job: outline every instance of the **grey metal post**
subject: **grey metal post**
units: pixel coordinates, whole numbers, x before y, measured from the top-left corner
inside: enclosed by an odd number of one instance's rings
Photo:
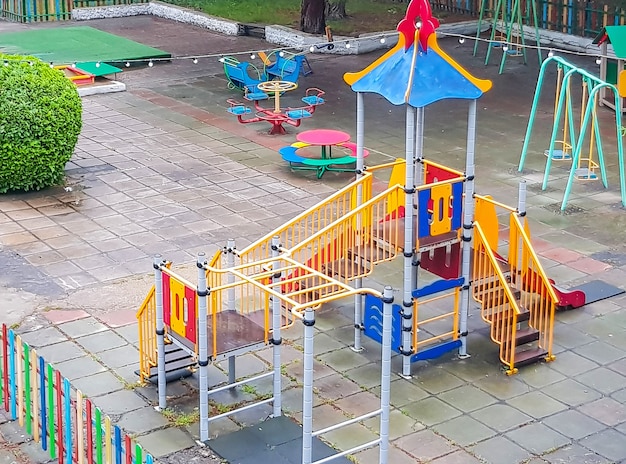
[[[357,107],[356,134],[357,150],[356,179],[363,177],[364,161],[364,98],[362,92],[357,92]],[[359,352],[362,351],[362,342],[361,342],[363,315],[363,296],[357,293],[354,297],[354,340],[353,351]],[[356,207],[360,206],[363,202],[363,194],[362,187],[360,184],[357,188],[357,198]],[[358,278],[353,281],[354,288],[362,288],[362,279]],[[357,217],[358,224],[356,229],[360,231],[360,217]]]
[[[208,354],[208,340],[207,327],[208,301],[207,297],[209,293],[207,286],[206,272],[203,266],[207,263],[205,253],[198,253],[197,259],[198,277],[197,293],[198,297],[198,312],[197,316],[198,338],[199,391],[200,401],[200,416],[199,420],[200,432],[200,439],[203,443],[209,439],[209,413],[208,392],[209,388],[208,381],[208,367],[209,363]]]
[[[157,356],[157,366],[158,406],[159,411],[165,409],[167,405],[166,394],[166,381],[165,358],[165,334],[164,317],[162,273],[161,266],[164,265],[161,255],[156,255],[153,260],[155,283],[156,313]]]
[[[303,376],[303,402],[302,423],[303,431],[302,454],[302,464],[312,464],[312,433],[313,419],[312,415],[313,403],[313,367],[314,345],[313,338],[314,334],[315,316],[312,308],[306,308],[303,321],[304,327],[304,344],[303,365],[304,369]]]
[[[526,181],[522,180],[519,184],[518,189],[518,216],[523,219],[526,214],[526,192],[527,194],[526,186],[527,188]],[[518,245],[518,254],[517,252],[518,261],[516,264],[518,272],[522,272],[522,265],[523,255],[522,251],[523,247],[523,243],[520,239]]]
[[[379,464],[388,464],[389,442],[390,401],[391,365],[392,312],[393,294],[393,290],[391,286],[385,286],[383,293],[383,318],[382,341],[381,389],[381,406],[380,429],[380,451]]]
[[[226,258],[226,264],[227,268],[231,268],[235,266],[235,257],[234,250],[236,249],[234,240],[229,238],[225,251],[227,255]],[[236,382],[236,357],[231,355],[228,359],[228,383],[232,384]],[[235,310],[235,287],[231,287],[227,289],[226,296],[226,310],[233,311]],[[231,273],[227,273],[227,283],[230,284],[234,283],[235,279],[235,275]]]
[[[463,213],[462,250],[462,276],[464,280],[460,298],[460,319],[459,328],[461,344],[459,348],[459,357],[464,358],[469,357],[467,350],[468,320],[470,301],[470,271],[471,249],[470,245],[473,234],[474,206],[474,189],[475,155],[476,113],[477,100],[475,99],[470,102],[468,114],[467,140],[465,193]]]
[[[272,335],[271,342],[273,346],[273,395],[274,399],[273,404],[273,416],[278,417],[282,415],[282,393],[281,370],[281,315],[282,303],[280,299],[275,296],[271,296],[272,308]],[[275,270],[280,269],[280,263],[278,259],[280,252],[280,237],[274,236],[271,243],[272,257],[276,258],[271,265],[274,272],[272,278],[273,290],[280,292],[281,288],[282,272]]]
[[[419,187],[423,182],[423,162],[424,156],[423,152],[424,138],[424,120],[425,108],[421,107],[417,108],[416,117],[416,134],[415,151],[414,174],[414,184]],[[418,288],[419,272],[419,253],[418,253],[413,257],[412,268],[412,273],[413,289]],[[415,196],[414,200],[416,211],[418,207],[417,196]]]
[[[412,270],[414,247],[415,242],[414,237],[413,224],[414,210],[413,206],[414,190],[414,151],[415,145],[414,138],[415,132],[416,108],[407,104],[406,111],[405,173],[405,220],[403,290],[402,315],[402,342],[401,351],[403,355],[402,374],[403,378],[411,378],[412,333],[413,323],[413,302],[412,293],[414,282]]]

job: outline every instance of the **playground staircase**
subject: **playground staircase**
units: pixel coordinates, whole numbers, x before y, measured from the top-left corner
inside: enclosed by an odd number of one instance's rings
[[[472,290],[474,299],[481,304],[481,318],[490,325],[490,337],[499,347],[500,360],[507,370],[507,374],[515,374],[518,367],[541,361],[549,361],[553,359],[552,350],[552,336],[557,297],[549,280],[546,276],[533,249],[523,221],[513,211],[510,216],[510,224],[508,249],[509,255],[506,261],[499,257],[490,244],[484,230],[478,222],[474,223],[475,236],[472,269]]]

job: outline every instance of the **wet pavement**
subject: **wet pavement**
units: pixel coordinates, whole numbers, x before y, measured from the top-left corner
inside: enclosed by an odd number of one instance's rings
[[[294,141],[298,130],[333,127],[355,134],[355,96],[341,80],[343,72],[362,69],[379,55],[309,57],[314,73],[300,79],[300,90],[314,86],[326,90],[326,103],[300,127],[283,136],[268,136],[264,125],[242,125],[226,112],[226,99],[240,96],[227,88],[218,54],[272,48],[260,39],[225,37],[193,27],[148,17],[133,18],[91,21],[89,25],[183,56],[217,55],[194,64],[190,59],[130,69],[117,77],[127,85],[128,92],[84,98],[84,126],[75,154],[67,168],[67,186],[44,191],[0,196],[0,258],[6,269],[0,275],[0,297],[5,307],[1,321],[11,324],[121,426],[157,457],[194,446],[198,424],[176,427],[154,411],[155,387],[135,385],[138,354],[134,313],[151,285],[151,256],[158,252],[184,272],[194,267],[194,257],[199,250],[211,254],[233,237],[241,248],[351,181],[350,174],[327,173],[322,180],[301,172],[290,172],[276,150]],[[412,381],[392,377],[392,445],[390,462],[460,462],[605,463],[626,461],[626,320],[623,295],[556,316],[554,363],[525,367],[514,377],[506,377],[498,366],[497,351],[477,314],[470,319],[469,360],[459,360],[451,355],[416,365]],[[528,182],[527,203],[532,235],[548,274],[564,288],[597,278],[624,288],[626,277],[626,214],[619,201],[615,134],[610,131],[612,112],[600,110],[610,186],[604,190],[599,183],[576,183],[565,215],[559,212],[568,168],[554,166],[547,191],[540,188],[553,110],[555,72],[550,73],[524,173],[518,174],[517,167],[538,71],[537,62],[522,65],[509,58],[506,73],[498,76],[497,65],[483,66],[483,57],[472,57],[472,45],[445,38],[440,45],[477,77],[492,78],[495,87],[478,102],[476,191],[514,206],[519,180]],[[349,348],[352,327],[350,303],[320,310],[316,327],[316,429],[368,410],[378,401],[379,346],[367,341],[365,353],[355,354]],[[426,108],[425,156],[461,170],[464,166],[467,104],[448,101]],[[404,110],[372,95],[365,96],[365,141],[371,165],[404,156]],[[301,409],[301,327],[297,325],[285,334],[284,359],[285,412],[298,420]],[[373,438],[378,424],[372,420],[322,437],[341,450]],[[195,377],[167,386],[172,405],[183,415],[197,406]],[[216,423],[211,432],[220,435],[266,418],[269,413],[263,407]],[[266,371],[272,356],[268,349],[240,357],[238,377]],[[400,263],[382,266],[370,283],[399,285]],[[270,385],[259,383],[253,393],[240,391],[217,400],[227,405],[265,393]],[[21,450],[23,462],[46,462],[32,443],[19,443],[9,451]],[[5,418],[0,420],[0,434],[9,443],[19,435]],[[210,374],[213,383],[226,381],[225,366],[215,365]],[[377,463],[376,450],[356,454],[359,463]],[[597,74],[593,57],[579,62]]]

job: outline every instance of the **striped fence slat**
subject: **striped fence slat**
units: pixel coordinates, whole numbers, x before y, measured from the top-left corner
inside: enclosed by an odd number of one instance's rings
[[[15,356],[16,364],[17,398],[17,406],[18,422],[20,426],[24,426],[24,377],[23,364],[22,351],[20,348],[22,343],[21,337],[19,335],[15,337],[16,352]]]
[[[46,369],[47,374],[48,408],[48,426],[49,448],[51,460],[56,458],[56,448],[55,425],[55,404],[54,381],[54,371],[51,365],[47,362]]]
[[[86,412],[87,434],[87,464],[93,464],[93,450],[94,446],[93,439],[93,407],[91,402],[88,398],[86,401]]]
[[[54,387],[56,394],[56,409],[57,417],[56,430],[58,453],[58,458],[59,464],[64,464],[65,460],[65,451],[63,419],[63,403],[62,380],[60,371],[54,371]],[[71,464],[71,461],[67,463]]]
[[[23,345],[24,380],[25,406],[25,427],[27,435],[32,435],[31,408],[32,403],[31,390],[31,380],[30,357],[29,346],[25,342]]]
[[[47,417],[46,394],[46,384],[45,377],[46,379],[45,368],[45,361],[43,357],[38,357],[39,363],[39,377],[40,411],[41,433],[41,443],[43,451],[47,451],[48,447],[47,430]]]
[[[37,354],[35,349],[31,349],[29,358],[30,358],[32,385],[31,387],[32,391],[32,434],[36,442],[40,443],[40,435],[39,412],[39,394],[38,389],[39,385],[38,364]]]
[[[70,390],[70,384],[68,379],[63,378],[62,390],[63,394],[63,402],[65,425],[64,423],[65,429],[64,433],[65,435],[65,446],[66,460],[68,464],[73,463],[72,454],[73,450],[72,439],[72,408]],[[61,388],[61,385],[57,384],[58,388]]]

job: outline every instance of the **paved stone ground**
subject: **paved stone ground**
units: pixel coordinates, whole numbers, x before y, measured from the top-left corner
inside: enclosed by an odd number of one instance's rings
[[[212,458],[194,447],[198,424],[191,423],[197,402],[197,380],[193,377],[168,385],[169,405],[184,426],[176,427],[154,409],[156,388],[136,385],[137,335],[134,313],[151,284],[151,256],[158,252],[176,263],[180,272],[188,272],[198,251],[212,252],[233,237],[241,247],[351,181],[348,174],[326,174],[322,180],[288,170],[275,149],[294,140],[295,129],[285,136],[269,137],[263,127],[238,125],[223,109],[231,96],[216,59],[201,59],[197,66],[186,60],[123,72],[121,78],[129,87],[125,93],[84,98],[84,128],[68,171],[67,188],[0,197],[0,256],[7,267],[0,275],[3,322],[13,323],[29,342],[153,454],[167,462],[180,462],[173,453],[188,448],[182,459],[210,463]],[[459,360],[450,354],[432,362],[416,364],[412,381],[392,378],[391,462],[482,463],[605,463],[626,461],[626,315],[626,297],[621,296],[558,315],[555,331],[556,362],[523,368],[517,376],[507,378],[498,366],[496,349],[477,313],[470,318],[469,359]],[[608,191],[595,184],[576,184],[567,214],[557,214],[567,170],[555,166],[546,192],[539,189],[551,119],[553,89],[546,89],[526,171],[520,176],[516,169],[537,73],[537,64],[522,65],[510,60],[506,73],[499,77],[496,66],[482,67],[482,57],[471,57],[471,46],[444,39],[443,47],[476,75],[494,79],[494,89],[480,101],[477,142],[477,189],[514,205],[518,182],[525,178],[529,188],[528,207],[534,241],[550,276],[565,287],[595,278],[623,287],[626,275],[625,214],[619,203],[614,136],[608,130],[612,113],[601,111],[610,184]],[[376,408],[379,380],[379,347],[368,340],[363,354],[350,351],[352,328],[350,302],[318,312],[315,371],[315,429]],[[90,25],[169,50],[176,56],[263,49],[268,45],[256,39],[227,38],[191,27],[151,18],[94,21]],[[356,57],[312,57],[313,74],[301,80],[301,85],[325,88],[329,102],[302,128],[335,127],[354,133],[354,96],[341,82],[341,73],[361,69],[375,58],[375,54]],[[426,111],[426,156],[461,169],[464,161],[466,105],[456,102],[435,104]],[[366,146],[371,150],[370,165],[404,155],[404,111],[367,95]],[[301,328],[298,324],[286,332],[283,359],[285,412],[298,420],[301,412]],[[46,462],[46,457],[4,416],[0,416],[0,463]],[[377,428],[375,419],[322,437],[341,450],[374,438]],[[265,419],[270,411],[262,407],[212,424],[213,437]],[[272,355],[267,349],[238,358],[238,378],[267,370]],[[253,388],[220,395],[216,401],[225,405],[268,393],[270,385],[259,381]],[[382,265],[369,284],[400,286],[400,265]],[[226,381],[225,365],[211,366],[211,383]],[[377,463],[377,450],[359,452],[355,459],[364,464]],[[399,371],[399,359],[394,357],[393,372]],[[591,59],[580,63],[595,70]]]

